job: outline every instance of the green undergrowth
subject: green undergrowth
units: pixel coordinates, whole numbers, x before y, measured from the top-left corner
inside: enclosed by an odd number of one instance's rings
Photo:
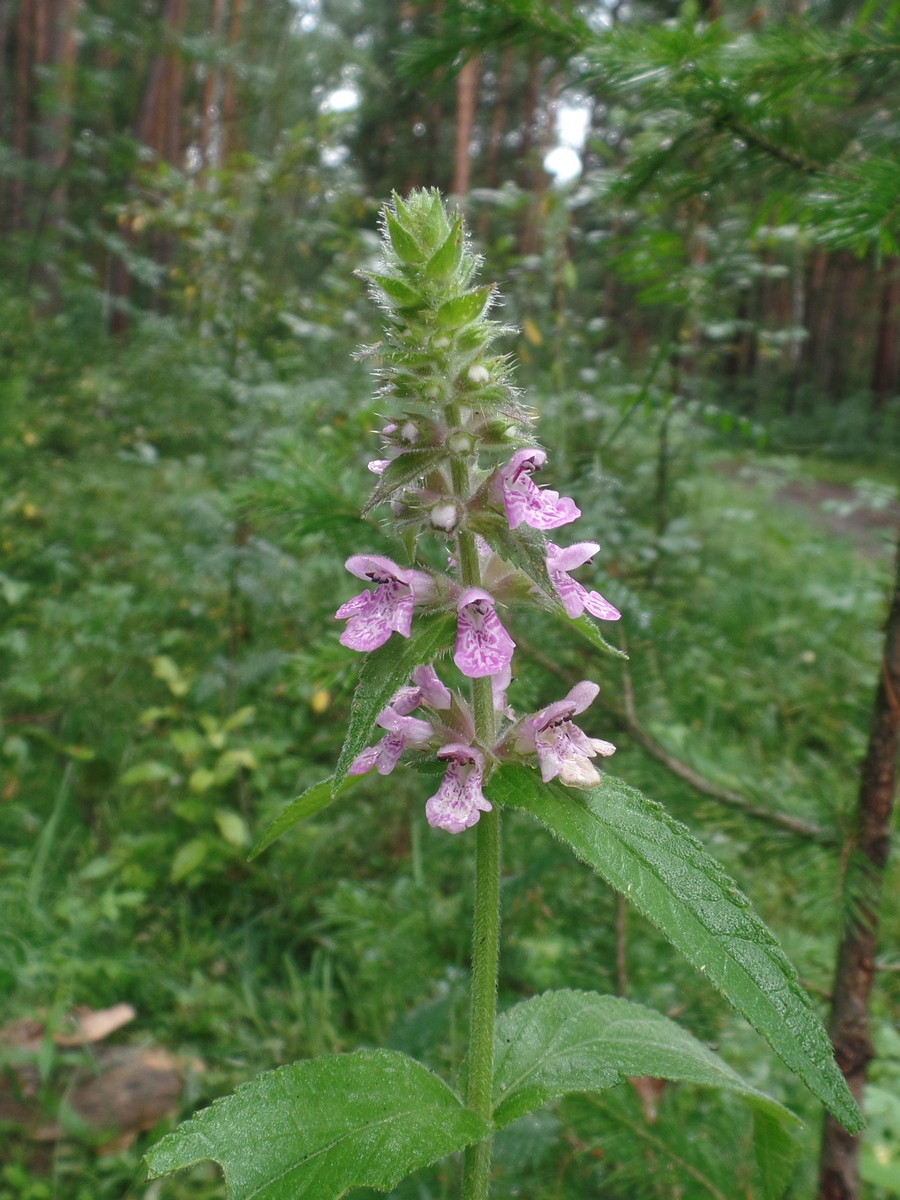
[[[285,802],[334,768],[359,662],[339,644],[331,612],[354,592],[341,563],[350,552],[387,550],[376,517],[360,541],[361,464],[376,454],[379,419],[365,374],[316,361],[223,363],[186,345],[161,322],[114,360],[40,357],[4,383],[0,438],[0,653],[2,657],[3,777],[0,810],[0,1020],[130,1001],[139,1015],[118,1041],[162,1044],[182,1056],[189,1077],[181,1115],[264,1069],[304,1057],[376,1045],[407,1051],[455,1082],[466,1035],[471,846],[427,827],[422,810],[433,781],[410,770],[364,782],[248,864],[248,848]],[[792,499],[790,482],[834,477],[830,463],[771,456],[719,435],[687,412],[673,419],[660,489],[658,413],[641,410],[607,449],[621,410],[595,395],[538,396],[547,445],[564,444],[549,482],[580,501],[584,535],[602,543],[594,584],[623,610],[637,718],[664,750],[719,785],[841,837],[851,812],[874,683],[890,556],[878,533],[836,534],[831,512]],[[675,1018],[806,1120],[805,1151],[791,1195],[811,1196],[819,1113],[809,1094],[634,911],[617,927],[617,898],[522,812],[506,818],[502,1007],[552,986],[619,991]],[[497,1196],[746,1196],[752,1155],[747,1115],[727,1097],[670,1085],[650,1104],[631,1086],[549,1107],[507,1129],[497,1141]],[[842,861],[834,849],[731,810],[696,792],[629,738],[615,712],[594,709],[587,731],[618,743],[614,773],[662,802],[709,845],[777,933],[819,1006],[830,985]],[[10,1133],[0,1154],[1,1200],[210,1200],[224,1191],[209,1167],[146,1185],[139,1156],[171,1124],[164,1122],[126,1150],[100,1155],[78,1138],[39,1148]],[[520,712],[557,698],[579,677],[596,678],[609,705],[621,709],[621,664],[535,630],[512,612],[513,635],[536,651],[509,691]],[[451,1162],[400,1185],[399,1197],[449,1195],[459,1165]],[[40,1064],[48,1112],[60,1103],[67,1065],[47,1050]],[[897,973],[880,974],[875,1019],[887,1023],[900,1000]],[[898,916],[886,906],[882,944],[897,944]]]

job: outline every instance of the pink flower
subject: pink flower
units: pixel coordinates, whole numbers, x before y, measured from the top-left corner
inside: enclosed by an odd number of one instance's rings
[[[367,463],[367,469],[372,473],[381,476],[392,460],[388,459],[383,459],[381,460],[372,460]]]
[[[508,705],[506,690],[510,684],[512,679],[511,664],[508,664],[502,671],[491,677],[493,705],[495,711],[512,719],[513,715],[512,709]]]
[[[570,578],[568,573],[587,563],[600,548],[597,544],[588,542],[576,544],[563,549],[548,541],[546,564],[550,578],[570,618],[580,617],[585,610],[602,620],[618,620],[622,614],[596,591],[588,592],[580,583]]]
[[[514,530],[524,522],[534,528],[544,530],[554,529],[576,520],[582,514],[570,498],[562,497],[555,491],[539,488],[531,477],[533,472],[542,468],[546,460],[546,452],[533,448],[518,451],[507,466],[497,472],[496,478],[510,529]]]
[[[433,586],[429,575],[423,572],[399,567],[389,559],[375,555],[357,555],[349,558],[345,565],[349,571],[360,578],[370,580],[377,585],[374,592],[363,592],[339,608],[334,617],[340,619],[348,619],[349,623],[339,639],[342,644],[359,651],[367,652],[382,646],[394,631],[409,638],[415,600],[425,598]]]
[[[458,630],[454,653],[454,662],[465,675],[471,678],[478,678],[500,674],[510,665],[515,643],[503,627],[494,610],[494,600],[490,594],[480,588],[469,588],[460,596],[458,604]]]
[[[386,775],[392,772],[404,750],[408,748],[422,748],[428,745],[434,736],[434,730],[429,722],[410,717],[397,710],[394,705],[407,689],[403,689],[397,698],[379,714],[376,723],[388,732],[375,747],[368,747],[360,753],[349,768],[348,775],[362,775],[375,767],[379,774]],[[398,707],[403,707],[402,700]]]
[[[615,752],[615,746],[608,742],[587,737],[571,720],[574,715],[582,712],[593,702],[600,690],[597,684],[585,681],[574,686],[566,698],[551,705],[524,721],[515,730],[515,750],[521,754],[537,753],[543,781],[547,782],[557,776],[565,786],[584,788],[600,783],[600,775],[590,760],[598,755],[606,757]]]
[[[452,706],[452,696],[450,691],[439,678],[433,665],[422,665],[414,669],[411,677],[414,684],[420,692],[422,702],[437,710],[448,709]]]
[[[476,748],[459,744],[448,744],[438,751],[437,758],[450,760],[444,779],[437,793],[426,802],[426,818],[432,827],[441,828],[451,833],[459,833],[477,823],[481,812],[491,811],[491,805],[481,792],[485,757]]]

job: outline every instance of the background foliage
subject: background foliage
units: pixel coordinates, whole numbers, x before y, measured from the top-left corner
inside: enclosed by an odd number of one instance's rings
[[[360,786],[248,864],[251,843],[286,801],[333,770],[359,663],[338,642],[332,611],[350,592],[342,560],[360,549],[360,514],[379,415],[367,367],[350,357],[380,323],[353,271],[370,261],[377,208],[389,189],[431,184],[463,192],[490,278],[501,283],[522,385],[555,452],[553,485],[576,497],[602,550],[595,582],[624,613],[630,669],[539,628],[509,698],[520,711],[545,703],[586,672],[604,686],[592,734],[617,741],[616,773],[666,804],[740,881],[825,1010],[840,912],[854,900],[853,863],[839,852],[853,805],[879,651],[900,445],[900,279],[897,258],[897,5],[716,6],[375,3],[193,0],[0,0],[0,710],[2,714],[0,1016],[60,1018],[75,1005],[134,1004],[139,1019],[119,1040],[166,1045],[188,1063],[182,1114],[269,1067],[328,1052],[380,1045],[417,1055],[453,1083],[465,1041],[470,865],[466,844],[427,829],[423,780],[409,772]],[[812,1195],[819,1112],[806,1091],[643,920],[521,813],[508,820],[502,1007],[551,986],[615,991],[670,1015],[807,1120],[805,1150],[790,1195]],[[651,1094],[627,1083],[596,1097],[566,1100],[509,1126],[498,1139],[497,1195],[749,1196],[754,1185],[750,1116],[733,1098],[680,1085]],[[211,1169],[146,1185],[139,1155],[171,1125],[165,1121],[103,1154],[88,1134],[41,1144],[9,1132],[0,1157],[2,1198],[221,1197]],[[865,1166],[869,1197],[900,1192],[896,874],[889,876],[874,1014],[879,1033]],[[543,168],[562,111],[575,109],[587,123],[581,177],[557,187]],[[46,1041],[39,1056],[40,1102],[57,1114],[73,1059]],[[453,1161],[399,1186],[398,1195],[445,1195]],[[811,837],[736,807],[733,796],[816,829]],[[671,769],[673,759],[713,785],[704,792]],[[367,549],[386,550],[377,521],[369,519]]]

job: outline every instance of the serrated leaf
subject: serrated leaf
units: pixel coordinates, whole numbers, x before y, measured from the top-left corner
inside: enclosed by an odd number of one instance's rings
[[[831,1044],[788,959],[734,882],[686,829],[635,789],[608,775],[597,788],[578,792],[553,782],[544,785],[533,769],[507,764],[494,773],[484,791],[490,800],[530,812],[631,902],[686,956],[770,1044],[781,1059],[853,1133],[863,1125],[861,1114],[834,1059]]]
[[[333,791],[333,775],[308,788],[299,796],[286,804],[282,811],[261,835],[248,856],[248,860],[254,859],[266,849],[285,832],[327,807],[339,795],[347,791],[359,781],[360,777],[355,776],[346,778],[339,789]]]
[[[366,657],[352,704],[348,731],[333,778],[332,791],[336,795],[354,759],[368,745],[377,717],[397,691],[406,684],[416,666],[430,663],[453,643],[457,621],[455,612],[419,616],[414,620],[410,637],[405,639],[397,635]]]
[[[478,319],[483,312],[493,289],[491,285],[486,285],[443,303],[437,311],[436,317],[438,325],[446,329],[458,329]]]
[[[199,1113],[149,1150],[146,1159],[151,1179],[210,1159],[220,1164],[225,1174],[230,1200],[335,1200],[352,1187],[368,1187],[388,1192],[405,1176],[483,1138],[489,1132],[482,1119],[464,1107],[447,1085],[421,1065],[397,1051],[374,1050],[302,1062],[265,1073]]]
[[[374,491],[363,512],[365,516],[380,503],[385,502],[400,488],[416,480],[446,458],[446,450],[441,447],[427,447],[407,451],[401,454],[386,467]]]
[[[386,210],[385,215],[387,228],[390,240],[394,250],[403,262],[412,265],[416,265],[422,262],[424,255],[415,237],[404,228],[390,212]]]
[[[462,217],[455,222],[448,237],[429,260],[425,269],[425,278],[431,281],[444,282],[451,278],[459,265],[462,256],[463,246]]]
[[[757,1145],[768,1196],[775,1200],[786,1188],[799,1146],[788,1130],[800,1126],[799,1119],[773,1099],[744,1081],[725,1061],[666,1016],[625,1000],[590,992],[563,990],[550,992],[520,1004],[499,1017],[495,1033],[494,1122],[498,1129],[554,1099],[573,1092],[597,1091],[613,1087],[628,1077],[645,1076],[731,1090],[747,1099],[753,1106]]]

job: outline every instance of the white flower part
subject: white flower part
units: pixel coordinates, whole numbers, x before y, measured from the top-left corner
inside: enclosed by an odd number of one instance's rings
[[[482,384],[488,382],[489,378],[489,372],[483,365],[477,364],[469,367],[467,374],[470,382],[477,384]]]
[[[420,439],[420,433],[416,425],[411,421],[407,421],[400,430],[400,436],[403,441],[414,444]]]
[[[457,506],[451,503],[435,505],[430,512],[430,519],[433,527],[449,532],[455,528],[459,519],[459,512]]]

